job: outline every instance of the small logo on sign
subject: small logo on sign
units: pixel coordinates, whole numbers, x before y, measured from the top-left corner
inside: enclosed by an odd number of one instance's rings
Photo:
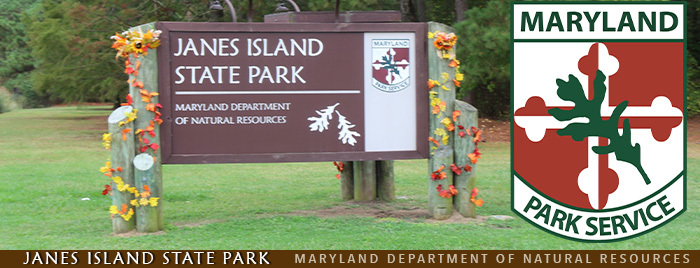
[[[409,54],[410,42],[408,39],[372,39],[372,85],[379,90],[387,92],[398,92],[408,87],[410,74]]]

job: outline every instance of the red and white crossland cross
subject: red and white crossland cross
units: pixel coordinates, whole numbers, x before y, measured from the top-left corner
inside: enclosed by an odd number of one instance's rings
[[[685,69],[685,3],[666,4],[578,2],[550,4],[539,2],[513,2],[512,14],[512,208],[518,215],[544,230],[566,238],[583,241],[613,241],[637,236],[654,229],[673,219],[685,211],[686,143],[684,103]]]

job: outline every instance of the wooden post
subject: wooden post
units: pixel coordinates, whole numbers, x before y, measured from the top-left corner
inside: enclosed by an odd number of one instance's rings
[[[446,178],[439,180],[434,180],[430,179],[428,184],[429,202],[428,210],[431,218],[439,220],[447,219],[452,215],[453,209],[453,197],[443,197],[439,196],[438,185],[441,185],[442,189],[447,190],[453,183],[453,175],[449,167],[453,162],[453,150],[451,146],[440,146],[434,153],[430,160],[430,173],[434,172],[442,167],[444,167],[442,171],[446,173]]]
[[[136,209],[137,221],[137,230],[140,232],[156,232],[164,229],[162,209],[163,207],[161,161],[160,150],[151,148],[147,148],[145,151],[134,158],[135,171],[134,174],[136,187],[139,192],[144,192],[146,184],[150,189],[150,197],[159,198],[157,206],[144,205],[140,206]],[[143,130],[145,134],[137,136],[135,148],[138,152],[142,152],[143,146],[152,143],[156,143],[160,145],[160,128],[158,123],[152,124],[155,116],[153,112],[146,109],[147,102],[142,99],[140,91],[142,88],[133,84],[140,81],[143,85],[143,90],[150,92],[158,92],[158,77],[157,54],[155,50],[150,50],[146,56],[141,56],[137,58],[130,57],[130,61],[135,65],[137,61],[141,62],[138,71],[138,76],[130,75],[130,80],[134,81],[130,85],[130,95],[132,96],[134,109],[137,109],[137,117],[134,123],[134,128]],[[155,29],[155,23],[149,23],[129,29],[130,31],[139,30],[144,33],[151,29]],[[152,96],[149,103],[158,104],[158,96]],[[149,132],[144,131],[150,127],[153,127],[153,135]],[[150,143],[144,142],[146,138]],[[151,159],[152,163],[147,160]]]
[[[455,72],[454,68],[448,66],[450,60],[443,58],[443,53],[436,48],[433,44],[433,39],[428,39],[428,60],[429,68],[428,73],[430,79],[437,80],[442,86],[436,86],[430,90],[436,92],[435,97],[445,104],[445,109],[437,114],[430,113],[429,127],[430,135],[439,145],[431,143],[433,153],[429,160],[429,174],[435,171],[444,165],[445,179],[433,181],[429,176],[429,185],[428,189],[429,197],[429,213],[432,218],[440,220],[449,218],[452,213],[452,197],[446,198],[440,197],[437,189],[438,183],[446,191],[453,182],[453,174],[450,169],[450,165],[454,163],[452,143],[454,142],[454,133],[446,128],[442,121],[446,118],[452,119],[452,113],[454,108],[455,94],[456,89],[451,81],[445,81],[441,78],[443,73],[447,73],[451,77],[455,77]],[[434,22],[428,22],[428,32],[437,32],[454,33],[454,29],[446,25]],[[445,135],[438,135],[438,129],[444,130]]]
[[[377,173],[376,177],[377,191],[377,198],[382,201],[391,201],[395,200],[394,174],[394,160],[384,160],[382,161],[377,161]]]
[[[357,201],[371,201],[375,200],[376,196],[376,161],[357,161],[353,164],[354,172],[354,199]]]
[[[354,200],[354,178],[353,161],[343,161],[343,170],[340,174],[341,186],[341,192],[342,200],[345,201]]]
[[[457,211],[465,217],[475,218],[476,214],[475,205],[470,201],[472,188],[476,187],[476,164],[472,164],[468,156],[475,148],[475,144],[472,136],[466,135],[462,138],[456,135],[454,145],[455,164],[459,166],[467,165],[471,166],[471,172],[463,172],[459,175],[455,175],[454,184],[458,192],[454,199],[454,206]],[[465,129],[469,129],[478,125],[478,112],[476,108],[465,102],[457,100],[455,103],[455,110],[460,111],[461,115],[457,119],[456,125],[462,125]]]
[[[113,111],[108,118],[108,126],[109,132],[112,137],[110,152],[111,165],[113,169],[118,169],[113,172],[112,177],[120,176],[125,184],[134,185],[133,169],[131,162],[134,157],[134,136],[133,123],[129,122],[119,126],[119,122],[126,122],[127,117],[126,114],[132,112],[133,108],[130,106],[123,106]],[[129,202],[133,199],[133,195],[127,191],[120,192],[114,183],[110,183],[112,186],[112,204],[120,210],[125,203],[129,209],[133,209]],[[135,216],[128,221],[117,215],[112,218],[113,232],[117,234],[129,232],[135,228]]]

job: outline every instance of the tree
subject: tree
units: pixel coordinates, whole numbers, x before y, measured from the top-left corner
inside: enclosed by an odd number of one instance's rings
[[[472,104],[479,109],[481,115],[495,117],[505,117],[510,109],[510,11],[509,0],[494,0],[482,7],[473,7],[466,12],[467,20],[456,23],[455,28],[458,36],[457,57],[461,62],[461,70],[465,75],[465,80],[458,93],[458,97],[463,98],[472,90],[474,97]]]
[[[116,103],[122,101],[127,92],[126,75],[122,73],[123,66],[115,60],[109,37],[116,32],[124,31],[130,27],[157,20],[208,20],[207,1],[198,0],[182,1],[168,0],[156,1],[111,0],[90,1],[84,0],[42,0],[37,8],[27,13],[22,20],[27,28],[32,55],[36,58],[38,64],[33,76],[34,90],[37,94],[48,95],[53,103],[64,102],[108,101]]]
[[[16,1],[4,1],[0,2],[0,82],[15,96],[20,95],[24,96],[23,107],[34,107],[41,106],[45,104],[41,97],[36,95],[32,90],[32,85],[31,74],[34,69],[34,59],[31,54],[31,50],[28,46],[28,40],[25,26],[21,22],[21,15],[23,11],[31,9],[37,1],[35,0],[20,0]]]

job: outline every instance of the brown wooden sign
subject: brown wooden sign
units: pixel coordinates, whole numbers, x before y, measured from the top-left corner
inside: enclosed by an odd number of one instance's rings
[[[426,25],[418,23],[374,24],[306,24],[198,23],[159,22],[155,27],[162,31],[162,45],[157,49],[160,99],[164,121],[161,126],[162,154],[163,163],[212,163],[362,160],[428,158],[428,142],[427,57],[425,51]]]

